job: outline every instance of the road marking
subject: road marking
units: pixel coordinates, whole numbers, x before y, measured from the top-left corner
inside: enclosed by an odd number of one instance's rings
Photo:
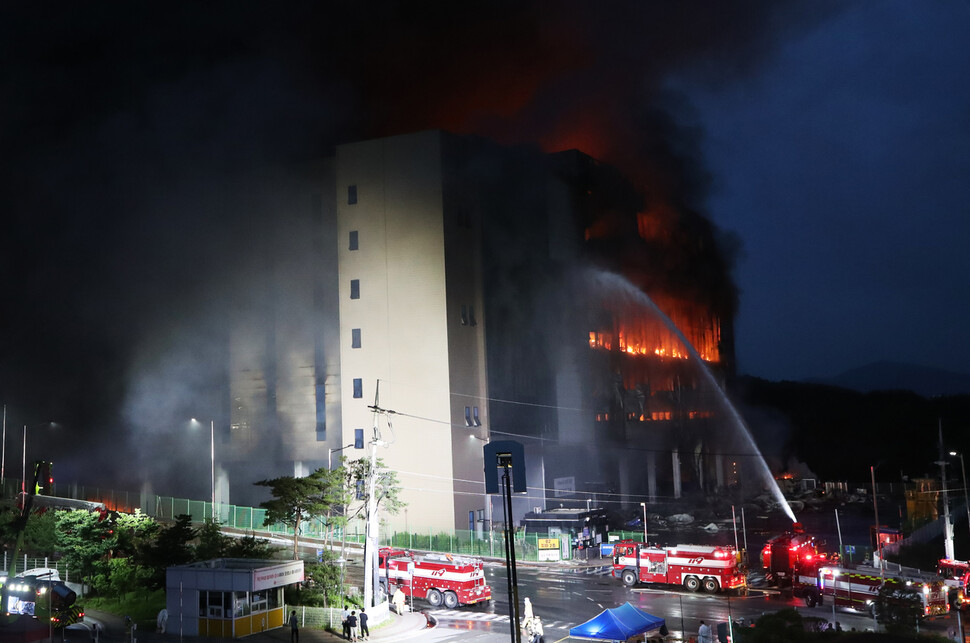
[[[639,593],[668,594],[678,596],[688,597],[694,599],[719,600],[717,595],[691,593],[684,594],[679,592],[674,592],[672,593],[668,590],[645,588],[631,588],[631,591]]]
[[[472,621],[492,623],[509,623],[510,617],[504,614],[484,613],[471,613],[458,610],[437,609],[427,611],[431,614],[437,617],[442,617],[452,621],[470,620]],[[570,629],[572,624],[559,621],[547,621],[543,620],[543,627],[551,629]]]

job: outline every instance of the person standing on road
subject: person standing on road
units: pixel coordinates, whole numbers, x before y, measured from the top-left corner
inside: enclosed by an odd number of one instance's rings
[[[400,615],[404,613],[406,604],[406,599],[405,595],[399,587],[394,594],[393,599],[393,604],[394,602],[396,612]]]
[[[357,633],[357,620],[356,611],[352,611],[347,621],[351,641],[357,641],[358,636]]]
[[[362,610],[360,614],[360,633],[361,637],[365,639],[369,639],[368,616],[366,611]]]
[[[343,610],[341,614],[343,635],[344,639],[350,640],[351,636],[349,626],[349,618],[351,613],[349,609],[348,605],[345,605]]]
[[[701,620],[699,629],[698,634],[698,643],[712,643],[712,632],[710,626],[706,624],[703,620]]]
[[[290,643],[298,643],[299,636],[298,625],[298,620],[297,615],[294,609],[291,613],[289,620],[289,623],[291,631]]]
[[[532,631],[532,625],[534,617],[533,608],[531,601],[529,597],[524,598],[523,620],[520,629],[530,634]]]

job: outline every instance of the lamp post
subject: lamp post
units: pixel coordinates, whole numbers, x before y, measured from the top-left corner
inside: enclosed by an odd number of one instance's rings
[[[876,544],[879,560],[880,576],[882,577],[883,570],[882,551],[882,543],[879,531],[878,507],[874,474],[875,465],[871,465],[870,468],[872,482],[873,496],[873,501],[876,527],[875,531],[876,539]]]
[[[489,552],[490,556],[494,556],[494,545],[492,535],[492,506],[491,495],[484,493],[485,515],[485,520],[488,526]],[[472,440],[477,440],[489,445],[490,441],[490,437],[483,438],[470,433],[468,437]]]
[[[970,496],[968,496],[967,480],[965,470],[964,457],[962,452],[950,451],[950,456],[959,456],[961,464],[961,471],[962,475],[965,499],[965,503],[968,517],[968,528],[970,528]]]
[[[214,485],[214,463],[215,459],[214,442],[214,420],[210,420],[210,483],[211,497],[212,517],[214,522],[216,518],[215,488]],[[201,425],[201,423],[196,419],[192,418],[192,423]]]
[[[646,502],[640,502],[643,512],[643,523],[644,543],[648,545],[648,530],[647,525]]]
[[[953,529],[950,517],[948,495],[946,469],[947,463],[945,459],[944,452],[942,430],[942,420],[940,419],[938,424],[939,428],[939,459],[937,463],[940,467],[941,472],[942,492],[942,500],[944,515],[944,539],[945,557],[948,559],[954,559]]]
[[[354,443],[336,449],[328,448],[328,472],[332,472],[332,454],[354,446],[356,445]],[[333,526],[331,522],[332,514],[332,508],[328,506],[327,519],[330,536],[331,548],[333,541]],[[343,575],[343,562],[341,562],[341,575]],[[341,587],[343,582],[341,579]]]

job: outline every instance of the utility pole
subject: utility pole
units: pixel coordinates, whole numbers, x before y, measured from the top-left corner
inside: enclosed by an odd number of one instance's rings
[[[0,447],[0,485],[3,484],[5,472],[4,470],[5,462],[5,444],[6,422],[6,404],[4,404],[3,411],[2,441],[2,447]],[[1,494],[4,489],[0,489]]]
[[[376,590],[379,579],[377,550],[379,522],[377,518],[376,486],[377,476],[377,446],[382,443],[380,437],[379,418],[382,414],[386,416],[395,412],[379,407],[379,381],[378,379],[375,395],[374,405],[369,407],[374,413],[373,433],[371,441],[371,452],[368,484],[367,517],[365,531],[364,605],[365,608],[373,607],[375,603]]]

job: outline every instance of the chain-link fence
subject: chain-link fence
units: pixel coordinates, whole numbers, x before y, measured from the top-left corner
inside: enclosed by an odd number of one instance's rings
[[[110,510],[126,512],[139,511],[158,520],[173,520],[180,515],[188,515],[194,524],[214,519],[225,527],[255,534],[286,536],[292,537],[293,529],[280,523],[265,525],[266,509],[199,500],[130,492],[72,484],[62,485],[55,487],[54,497],[100,504]],[[379,545],[406,549],[488,557],[504,557],[504,534],[500,531],[471,531],[467,530],[414,532],[393,532],[382,525],[378,539]],[[328,524],[326,517],[302,522],[300,538],[319,539],[335,545],[345,542],[349,544],[362,545],[365,539],[362,521],[355,521],[345,529],[336,524]],[[516,557],[527,562],[538,560],[538,541],[546,536],[534,533],[517,533],[515,537]],[[8,487],[15,496],[19,491],[20,480],[5,480],[4,489]],[[570,547],[563,547],[561,551],[562,558],[570,558]]]

